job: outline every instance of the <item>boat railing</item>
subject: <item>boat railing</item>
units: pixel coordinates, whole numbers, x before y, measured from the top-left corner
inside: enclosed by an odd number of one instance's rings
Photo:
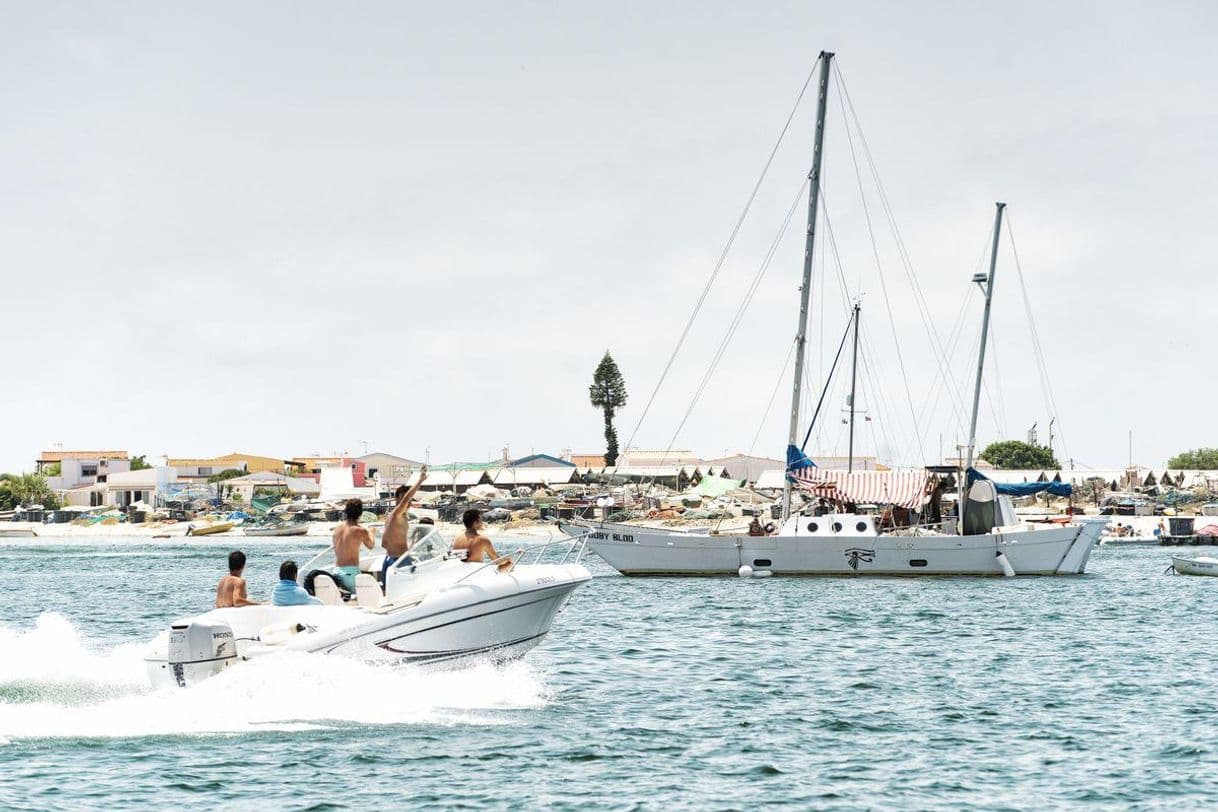
[[[498,567],[510,561],[510,565],[504,572],[511,573],[517,566],[550,563],[561,565],[580,563],[587,548],[587,541],[591,531],[576,536],[557,539],[541,544],[518,548],[514,552],[505,554],[486,562],[457,581],[454,586],[490,567]],[[547,556],[558,560],[546,561]],[[558,556],[560,550],[562,555]]]

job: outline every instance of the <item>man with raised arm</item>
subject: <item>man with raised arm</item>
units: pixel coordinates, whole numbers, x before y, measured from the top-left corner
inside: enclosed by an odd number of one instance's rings
[[[246,562],[246,556],[242,551],[236,550],[231,552],[228,557],[229,573],[221,578],[217,586],[215,604],[216,608],[224,608],[259,605],[259,602],[248,599],[246,582],[242,575]]]
[[[367,528],[360,526],[359,522],[363,512],[362,500],[354,498],[347,501],[344,508],[345,520],[335,528],[332,538],[335,555],[336,569],[334,575],[349,592],[355,593],[355,581],[360,571],[359,567],[361,548],[373,549],[373,539]]]
[[[427,465],[422,465],[417,482],[409,488],[404,485],[399,486],[395,493],[397,503],[385,522],[382,538],[382,545],[386,553],[382,567],[381,580],[383,585],[388,569],[402,556],[407,552],[409,545],[409,527],[408,523],[410,503],[424,481],[428,470]]]

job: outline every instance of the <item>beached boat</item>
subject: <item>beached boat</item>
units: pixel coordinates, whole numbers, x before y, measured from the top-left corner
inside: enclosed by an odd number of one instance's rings
[[[1210,557],[1198,557],[1192,558],[1172,557],[1172,568],[1176,574],[1206,576],[1218,576],[1218,559]]]
[[[837,505],[888,504],[915,511],[940,494],[948,479],[918,478],[917,472],[823,472],[813,466],[800,444],[801,389],[805,375],[805,354],[826,116],[832,53],[822,52],[811,172],[808,180],[809,206],[795,348],[794,378],[781,527],[766,535],[718,534],[708,531],[687,532],[607,523],[573,523],[590,531],[589,544],[602,559],[623,574],[717,575],[721,574],[860,575],[1062,575],[1083,573],[1095,543],[1108,520],[1083,518],[1065,525],[1039,526],[1018,521],[1006,493],[1023,495],[1043,490],[1068,493],[1070,486],[1052,482],[1009,485],[990,482],[972,468],[1000,233],[1005,204],[997,202],[988,274],[976,274],[972,281],[981,285],[985,296],[967,459],[955,473],[962,518],[946,533],[941,524],[879,532],[872,516],[848,511],[810,517],[791,510],[793,487],[812,497],[832,499]],[[856,369],[860,310],[855,303],[842,347],[853,329]],[[849,399],[850,453],[853,460],[854,398],[853,383]]]
[[[307,535],[308,529],[308,522],[283,522],[262,525],[254,524],[243,525],[242,531],[245,536],[256,537],[286,537]]]
[[[227,532],[233,529],[237,523],[230,521],[205,524],[190,524],[187,529],[186,536],[202,536],[218,534]]]
[[[383,555],[363,558],[354,596],[345,603],[330,575],[310,571],[334,562],[331,549],[318,555],[300,569],[324,605],[288,606],[266,605],[219,609],[176,621],[150,643],[144,658],[153,686],[190,686],[240,662],[287,652],[328,654],[389,663],[446,664],[476,658],[498,661],[518,658],[541,641],[574,591],[592,577],[580,562],[585,539],[567,539],[518,552],[510,569],[501,573],[496,562],[466,563],[434,527],[415,528],[410,553],[389,569],[383,591],[373,573],[380,573]],[[540,563],[548,552],[560,558],[557,563]]]

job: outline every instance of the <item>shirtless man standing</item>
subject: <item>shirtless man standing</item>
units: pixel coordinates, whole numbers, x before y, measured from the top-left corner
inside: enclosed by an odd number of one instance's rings
[[[386,552],[382,568],[382,584],[388,569],[407,551],[409,546],[409,529],[408,520],[410,503],[426,477],[428,469],[425,464],[420,470],[419,478],[415,485],[408,489],[405,485],[399,486],[395,494],[398,500],[397,504],[386,520],[382,537],[382,546]]]
[[[466,563],[480,563],[484,562],[484,556],[489,555],[492,561],[500,557],[489,538],[480,533],[485,527],[478,509],[469,509],[463,515],[463,523],[466,531],[453,543],[453,550],[467,550]],[[511,567],[512,561],[508,557],[497,566],[501,572]]]
[[[373,549],[373,540],[369,531],[358,523],[363,512],[363,504],[359,498],[347,500],[344,508],[345,521],[335,528],[332,538],[335,554],[336,571],[335,576],[349,592],[355,593],[355,580],[359,570],[361,547]]]
[[[246,555],[240,551],[231,551],[228,557],[229,574],[222,577],[217,586],[215,608],[227,608],[244,606],[259,605],[259,602],[248,599],[246,582],[242,576],[246,561]]]

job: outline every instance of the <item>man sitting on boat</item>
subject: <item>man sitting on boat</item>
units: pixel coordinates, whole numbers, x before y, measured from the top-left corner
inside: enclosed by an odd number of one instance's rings
[[[464,533],[453,543],[453,551],[466,551],[466,562],[475,563],[482,563],[485,556],[489,555],[491,562],[501,557],[495,550],[490,539],[480,533],[485,527],[478,509],[469,509],[463,515]],[[501,572],[507,570],[512,564],[512,559],[508,558],[498,564],[498,568]]]
[[[246,582],[242,576],[246,561],[246,556],[241,550],[231,551],[228,557],[229,573],[221,578],[217,587],[215,603],[215,608],[227,608],[244,606],[259,605],[259,602],[248,599]]]
[[[347,501],[344,508],[345,520],[334,531],[332,538],[335,554],[335,578],[351,593],[355,593],[355,581],[360,572],[359,568],[361,548],[373,549],[373,540],[370,532],[358,524],[363,512],[363,505],[360,499],[354,498]]]
[[[383,585],[388,570],[398,559],[406,553],[409,546],[409,505],[427,475],[427,466],[425,465],[420,469],[418,481],[412,487],[400,486],[395,493],[397,504],[386,520],[382,538],[382,545],[386,552],[382,566],[381,581]]]
[[[291,606],[315,604],[322,604],[322,601],[311,595],[301,586],[297,582],[298,566],[294,560],[286,560],[281,565],[279,572],[280,582],[273,588],[271,603],[275,606]]]

